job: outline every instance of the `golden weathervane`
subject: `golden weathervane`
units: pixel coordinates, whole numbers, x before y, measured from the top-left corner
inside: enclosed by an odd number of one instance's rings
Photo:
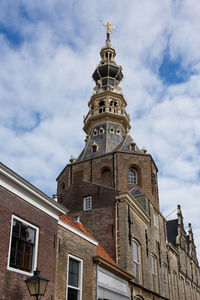
[[[112,28],[113,29],[116,27],[108,22],[107,23],[105,26],[102,22],[102,25],[106,28],[107,34],[110,34]]]

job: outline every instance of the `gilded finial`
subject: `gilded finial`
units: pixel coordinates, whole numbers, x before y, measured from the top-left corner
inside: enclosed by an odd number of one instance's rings
[[[113,30],[115,27],[115,26],[111,24],[110,24],[108,21],[106,25],[103,24],[104,27],[106,28],[107,34],[110,34],[112,28]]]
[[[107,38],[109,41],[111,30],[112,29],[116,28],[115,27],[115,26],[108,22],[106,23],[108,24],[103,24],[103,23],[101,20],[102,25],[106,28]]]

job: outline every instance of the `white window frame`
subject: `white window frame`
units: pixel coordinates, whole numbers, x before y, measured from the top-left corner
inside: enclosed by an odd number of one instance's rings
[[[151,256],[152,270],[152,277],[153,291],[157,292],[158,288],[158,273],[157,258],[155,257],[156,256],[152,254]]]
[[[83,200],[83,207],[84,211],[88,211],[92,209],[92,196],[86,196],[88,197],[84,197]],[[88,204],[89,201],[89,206]]]
[[[128,184],[137,184],[138,182],[138,176],[137,172],[134,168],[130,168],[128,171]]]
[[[33,271],[36,270],[37,266],[38,251],[39,237],[39,228],[28,222],[20,218],[15,215],[12,215],[11,223],[10,238],[8,254],[7,270],[11,271],[25,275],[29,275],[27,276],[33,275]],[[35,244],[33,249],[32,266],[32,270],[31,272],[27,272],[22,270],[11,267],[10,268],[10,263],[11,245],[12,241],[13,225],[13,220],[15,219],[31,227],[36,230],[35,239]]]
[[[133,240],[133,264],[136,265],[137,270],[138,274],[138,279],[134,271],[135,270],[133,267],[133,272],[134,276],[138,282],[139,284],[141,281],[141,248],[139,243],[134,239]],[[138,256],[136,261],[134,258],[134,249],[135,245],[137,248],[137,252]]]
[[[66,300],[68,299],[68,288],[71,288],[79,291],[78,295],[78,299],[76,300],[82,300],[82,289],[83,273],[83,260],[77,257],[70,254],[68,255],[67,268],[67,277],[66,288],[67,286],[66,291]],[[78,288],[70,285],[68,284],[69,274],[69,262],[70,258],[78,262],[79,262],[79,286]]]

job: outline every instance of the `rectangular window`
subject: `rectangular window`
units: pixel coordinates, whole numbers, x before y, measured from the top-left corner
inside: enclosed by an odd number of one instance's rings
[[[36,269],[37,263],[38,237],[39,233],[39,229],[33,225],[15,216],[12,216],[11,230],[10,241],[9,251],[8,264],[8,269],[14,271],[21,273],[30,274]]]
[[[153,291],[156,292],[157,290],[157,260],[153,255],[151,256],[152,262],[152,270],[153,286]]]
[[[84,210],[87,210],[85,211],[90,210],[92,209],[92,196],[86,196],[88,197],[84,197],[83,200],[83,204]]]
[[[134,276],[136,280],[136,282],[140,283],[140,255],[139,251],[140,253],[140,248],[138,244],[139,243],[136,243],[133,239],[133,268],[134,268],[133,270]]]
[[[81,300],[82,298],[82,260],[70,255],[69,254],[68,261],[68,281],[67,296],[67,300]]]
[[[154,229],[155,235],[155,239],[158,240],[158,216],[156,212],[154,211],[153,215]]]

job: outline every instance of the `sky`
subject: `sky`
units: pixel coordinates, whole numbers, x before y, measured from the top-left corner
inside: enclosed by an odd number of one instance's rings
[[[124,78],[121,86],[128,105],[126,110],[131,116],[131,135],[141,149],[144,145],[153,158],[159,169],[159,191],[161,212],[166,217],[181,204],[186,231],[189,222],[191,221],[199,257],[200,257],[200,231],[199,220],[200,198],[200,37],[199,29],[200,19],[200,0],[122,0],[99,1],[93,0],[42,0],[1,0],[0,7],[0,145],[1,161],[13,170],[50,196],[56,192],[56,178],[72,156],[77,157],[84,146],[83,117],[88,111],[88,102],[93,92],[94,83],[91,76],[100,60],[99,51],[105,43],[105,30],[101,23],[109,22],[116,26],[111,35],[111,41],[117,52],[116,62],[123,67]],[[176,218],[176,211],[167,218]]]

